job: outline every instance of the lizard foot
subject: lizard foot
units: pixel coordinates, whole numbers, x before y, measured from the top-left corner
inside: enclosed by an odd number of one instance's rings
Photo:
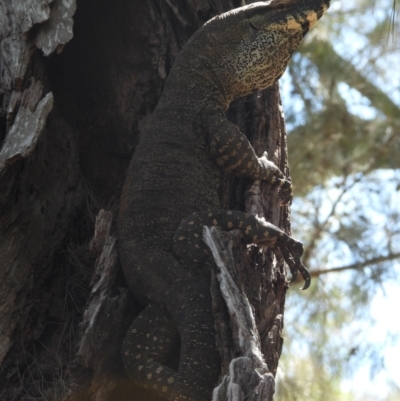
[[[303,244],[297,241],[290,237],[285,234],[278,242],[277,246],[278,246],[286,263],[288,265],[292,275],[290,283],[297,281],[299,271],[305,282],[304,286],[300,289],[305,290],[310,287],[311,281],[311,276],[309,272],[302,262],[300,258],[304,252]]]
[[[265,180],[273,186],[277,186],[279,189],[279,193],[282,199],[282,204],[286,204],[290,203],[293,197],[293,187],[291,181],[287,179],[280,169],[272,162],[267,158],[267,154],[265,151],[263,155],[260,159],[266,167],[267,171],[269,171],[269,177]]]
[[[280,229],[261,218],[256,217],[256,216],[238,211],[220,210],[205,212],[197,212],[192,214],[182,221],[175,232],[174,241],[174,251],[178,259],[182,261],[185,265],[193,267],[187,269],[194,271],[194,267],[200,272],[202,268],[208,268],[206,261],[209,255],[208,248],[203,241],[202,236],[203,226],[215,226],[224,231],[228,231],[236,229],[240,230],[243,235],[243,241],[248,244],[256,244],[263,247],[279,248],[280,251],[292,274],[292,282],[296,280],[299,271],[306,282],[302,289],[305,290],[310,286],[311,278],[310,274],[302,263],[300,259],[303,253],[303,244],[289,236]]]
[[[271,179],[270,183],[272,186],[276,186],[279,187],[280,195],[282,199],[281,204],[285,205],[290,203],[292,201],[293,197],[293,189],[291,181],[290,181],[285,178],[282,179],[275,176]]]

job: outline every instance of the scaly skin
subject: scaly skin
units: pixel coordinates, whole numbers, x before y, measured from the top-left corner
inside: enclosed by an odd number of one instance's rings
[[[176,59],[159,102],[140,140],[129,168],[122,196],[119,220],[120,255],[125,277],[133,293],[146,307],[132,325],[124,342],[122,355],[126,371],[133,380],[170,400],[208,401],[218,376],[220,367],[219,355],[215,347],[215,334],[213,325],[207,251],[201,239],[202,225],[216,225],[225,230],[240,228],[247,242],[279,247],[294,276],[299,270],[305,280],[305,288],[309,285],[310,277],[300,260],[302,245],[271,224],[243,212],[219,210],[218,191],[221,170],[240,176],[268,181],[273,185],[279,185],[281,199],[287,203],[291,198],[291,184],[273,163],[264,156],[259,158],[244,135],[226,119],[224,111],[234,99],[271,85],[282,75],[291,57],[307,32],[328,7],[330,0],[278,0],[245,6],[213,18],[193,35]],[[164,365],[173,346],[180,339],[181,347],[179,367],[177,372]]]

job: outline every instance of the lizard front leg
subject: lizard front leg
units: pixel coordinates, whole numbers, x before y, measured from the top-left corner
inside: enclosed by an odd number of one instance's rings
[[[299,242],[289,236],[277,227],[251,214],[235,211],[218,210],[207,212],[196,212],[189,216],[180,223],[174,237],[174,252],[184,265],[197,267],[199,272],[206,262],[209,256],[208,248],[202,239],[203,226],[214,226],[226,231],[237,229],[241,230],[243,237],[243,241],[248,244],[252,243],[279,249],[292,274],[292,281],[296,280],[299,271],[305,281],[303,291],[309,287],[311,280],[310,274],[301,262],[300,258],[303,252],[303,245]]]
[[[289,203],[292,198],[292,184],[274,163],[267,159],[266,153],[261,157],[257,157],[253,148],[244,134],[240,132],[237,126],[228,121],[222,113],[216,113],[206,117],[207,137],[210,156],[215,160],[218,166],[227,172],[239,176],[247,177],[254,180],[258,179],[267,181],[272,185],[277,185],[280,189],[280,195],[284,204]]]

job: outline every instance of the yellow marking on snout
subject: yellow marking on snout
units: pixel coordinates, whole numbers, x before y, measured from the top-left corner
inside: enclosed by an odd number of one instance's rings
[[[316,12],[314,11],[310,11],[307,15],[307,20],[308,20],[310,24],[309,28],[311,29],[315,24],[318,20],[318,17]]]
[[[290,18],[287,23],[287,28],[290,29],[297,30],[301,30],[301,24],[297,22],[294,18]]]

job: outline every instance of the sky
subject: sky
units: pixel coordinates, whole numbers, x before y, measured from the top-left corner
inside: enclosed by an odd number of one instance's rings
[[[366,334],[366,338],[371,342],[385,345],[384,356],[384,362],[386,369],[371,375],[371,366],[368,359],[356,372],[352,378],[342,382],[342,389],[345,391],[353,391],[359,394],[366,394],[375,395],[379,400],[382,395],[387,394],[390,388],[391,382],[400,388],[400,341],[398,340],[391,344],[387,339],[388,334],[400,334],[400,313],[399,309],[400,301],[400,287],[398,283],[390,282],[384,284],[382,290],[378,292],[372,301],[370,307],[370,313],[375,322],[374,326],[369,328]]]
[[[370,355],[366,355],[352,376],[343,380],[340,386],[344,392],[355,392],[360,400],[380,400],[384,398],[393,386],[400,388],[400,282],[392,281],[385,281],[372,299],[369,306],[369,314],[373,321],[372,325],[366,324],[364,334],[366,340],[382,350],[384,369],[380,370],[371,365]],[[381,62],[382,70],[385,74],[375,76],[370,72],[368,55],[370,50],[361,34],[369,28],[365,21],[375,25],[386,18],[392,6],[392,0],[375,0],[375,7],[368,12],[364,21],[360,19],[360,15],[351,17],[341,23],[341,34],[335,36],[334,47],[346,59],[354,61],[363,72],[368,72],[378,85],[396,102],[400,105],[400,52],[377,60]],[[366,119],[374,118],[377,112],[369,106],[369,101],[363,98],[358,92],[343,83],[339,89],[342,96],[348,100],[349,111]],[[357,0],[343,1],[338,0],[333,2],[328,14],[321,20],[321,24],[332,14],[344,7],[357,8]],[[290,79],[285,75],[281,81],[281,88],[284,107],[294,100],[290,90]],[[396,191],[394,203],[400,213],[400,192]],[[341,260],[330,260],[332,266],[346,265],[346,261]],[[400,38],[387,37],[388,42],[393,40],[400,46]],[[301,103],[293,108],[298,110],[300,115],[303,107]],[[400,261],[397,265],[398,273],[396,277],[400,278]],[[387,68],[388,65],[397,65],[396,69]],[[292,216],[292,225],[296,225],[295,216]],[[356,59],[351,55],[359,53]],[[397,15],[397,24],[400,19],[400,15]],[[383,183],[386,177],[382,176]],[[396,248],[400,248],[399,242]],[[339,40],[341,35],[343,40]]]

